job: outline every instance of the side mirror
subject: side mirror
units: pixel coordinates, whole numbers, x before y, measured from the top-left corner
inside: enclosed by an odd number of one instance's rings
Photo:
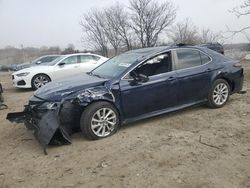
[[[37,65],[41,64],[41,61],[37,61],[36,64],[39,64]]]
[[[61,66],[65,65],[65,62],[61,62],[57,65]]]

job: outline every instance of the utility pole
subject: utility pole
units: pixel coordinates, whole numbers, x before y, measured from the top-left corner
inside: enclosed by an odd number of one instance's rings
[[[23,59],[23,63],[25,63],[25,54],[23,44],[21,44],[22,53]]]

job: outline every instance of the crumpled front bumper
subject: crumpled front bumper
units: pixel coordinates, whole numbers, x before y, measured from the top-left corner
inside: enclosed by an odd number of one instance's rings
[[[47,111],[43,113],[38,115],[38,113],[33,110],[31,106],[27,105],[24,110],[23,112],[9,113],[7,115],[7,119],[12,122],[19,123],[24,123],[28,130],[34,130],[34,134],[36,138],[43,147],[45,154],[47,154],[46,149],[47,145],[59,145],[70,144],[71,142],[70,135],[72,131],[69,130],[68,126],[63,125],[60,118],[61,108],[57,108],[54,110],[47,110]]]

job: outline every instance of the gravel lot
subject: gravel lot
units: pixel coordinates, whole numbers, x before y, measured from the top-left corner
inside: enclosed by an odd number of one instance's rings
[[[5,119],[8,112],[23,110],[24,105],[32,94],[32,90],[24,90],[14,89],[11,84],[10,73],[0,73],[0,81],[3,85],[5,101],[10,109],[0,111],[0,188],[19,187],[31,188],[38,187],[108,187],[177,187],[184,188],[195,187],[240,188],[250,187],[250,89],[246,95],[234,94],[227,105],[220,109],[210,109],[205,106],[184,110],[131,124],[122,128],[114,136],[98,141],[89,141],[83,138],[81,133],[73,135],[71,146],[51,147],[48,150],[49,155],[45,156],[40,146],[33,136],[24,126],[12,124]],[[243,62],[245,69],[245,88],[250,88],[250,62]]]

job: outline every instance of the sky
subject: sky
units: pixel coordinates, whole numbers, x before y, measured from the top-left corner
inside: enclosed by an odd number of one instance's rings
[[[59,46],[64,49],[70,43],[74,44],[80,50],[88,48],[81,43],[82,31],[79,22],[83,13],[87,12],[92,8],[97,8],[108,7],[116,2],[113,0],[0,0],[0,49],[9,46],[20,47],[22,43],[23,47]],[[167,0],[173,2],[178,8],[176,22],[181,21],[188,17],[190,18],[195,25],[201,28],[209,28],[215,32],[225,31],[227,30],[227,26],[232,29],[238,29],[249,24],[249,17],[238,19],[227,10],[234,8],[240,4],[245,0]],[[226,40],[227,43],[247,42],[242,34]],[[118,1],[122,3],[127,7],[129,0]],[[164,0],[157,0],[160,2]]]

